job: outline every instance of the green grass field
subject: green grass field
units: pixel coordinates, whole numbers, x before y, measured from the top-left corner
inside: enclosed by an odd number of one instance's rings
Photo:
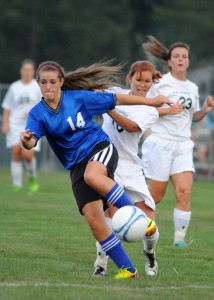
[[[137,267],[140,275],[138,279],[116,281],[113,277],[116,271],[114,264],[110,261],[108,277],[102,278],[93,278],[92,274],[95,255],[95,242],[83,218],[79,213],[71,192],[69,174],[65,172],[39,173],[40,190],[36,195],[28,196],[27,187],[18,193],[14,193],[11,189],[9,169],[0,169],[0,175],[0,300],[7,300],[14,299],[18,300],[29,299],[116,299],[180,299],[214,299],[214,237],[214,183],[196,181],[193,188],[192,199],[192,220],[187,238],[193,241],[192,245],[185,249],[177,249],[172,245],[173,231],[172,212],[173,214],[174,199],[171,186],[169,186],[166,197],[157,209],[157,222],[159,226],[160,238],[156,253],[159,260],[159,274],[155,277],[147,277],[144,273],[144,261],[141,242],[132,244],[123,244]]]

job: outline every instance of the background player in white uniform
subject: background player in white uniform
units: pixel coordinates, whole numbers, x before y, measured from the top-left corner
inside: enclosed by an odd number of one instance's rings
[[[150,219],[154,220],[155,203],[147,187],[142,169],[142,162],[138,155],[138,147],[139,139],[143,134],[159,118],[158,109],[146,106],[137,106],[135,105],[131,107],[127,106],[118,107],[103,116],[104,121],[102,127],[118,150],[119,156],[118,166],[115,173],[115,180],[123,187],[133,203],[135,205],[143,210]],[[125,90],[118,88],[113,89],[115,93],[131,94],[145,97],[148,91],[151,87],[153,83],[157,83],[162,76],[149,61],[138,61],[133,63],[127,76],[127,81],[131,86],[131,90]],[[154,254],[154,249],[157,243],[159,235],[158,229],[154,222],[150,221],[151,224],[147,233],[143,240],[144,245],[143,249],[146,258],[145,271],[147,275],[156,275],[158,271],[158,264]],[[97,245],[97,258],[95,262],[95,267],[94,276],[105,276],[107,269],[107,264],[108,258],[102,250],[98,242]],[[177,113],[181,112],[183,106],[177,105],[174,109]],[[110,206],[110,218],[114,212],[113,206]],[[109,218],[107,223],[112,224]],[[169,111],[173,112],[173,107]]]
[[[183,112],[178,115],[166,115],[161,117],[151,128],[152,133],[143,144],[142,149],[143,168],[146,176],[149,178],[149,189],[156,203],[160,202],[165,194],[169,178],[171,177],[172,182],[175,193],[176,201],[174,212],[174,223],[175,229],[174,240],[174,244],[179,247],[184,247],[187,245],[184,240],[191,216],[190,205],[190,196],[193,179],[193,175],[194,169],[192,152],[194,144],[190,139],[191,135],[190,129],[192,121],[200,121],[214,106],[214,102],[211,96],[208,96],[203,105],[200,111],[199,104],[198,87],[193,83],[186,79],[186,74],[190,60],[190,54],[189,45],[182,43],[174,43],[168,51],[155,37],[150,36],[150,42],[144,44],[144,49],[151,55],[167,62],[171,72],[166,74],[154,88],[157,94],[161,93],[174,102],[183,104]]]
[[[33,60],[23,60],[20,71],[21,79],[11,84],[2,104],[3,110],[3,124],[2,131],[6,136],[6,144],[7,148],[11,148],[12,155],[11,162],[11,169],[12,181],[15,191],[22,189],[22,173],[23,169],[22,160],[23,160],[29,176],[29,189],[32,193],[38,190],[38,184],[36,181],[36,162],[33,150],[28,151],[20,146],[20,136],[22,131],[24,131],[28,113],[31,108],[40,101],[41,97],[40,89],[35,79],[33,78],[35,73]],[[39,144],[35,150],[39,151]]]

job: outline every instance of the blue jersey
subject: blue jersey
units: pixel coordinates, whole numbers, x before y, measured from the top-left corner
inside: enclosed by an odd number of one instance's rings
[[[37,105],[33,107],[29,113],[26,126],[26,130],[28,129],[35,134],[34,135],[35,140],[38,141],[42,136],[46,136],[49,143],[58,158],[64,167],[69,170],[74,166],[85,159],[91,152],[96,145],[104,141],[109,141],[109,137],[105,133],[92,119],[93,116],[100,115],[114,108],[116,101],[115,95],[110,93],[101,93],[86,91],[63,91],[62,96],[57,109],[53,109],[42,99]]]

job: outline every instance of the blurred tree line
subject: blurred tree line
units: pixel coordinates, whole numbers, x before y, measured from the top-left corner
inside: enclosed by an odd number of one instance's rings
[[[153,34],[167,46],[176,41],[183,41],[189,44],[192,50],[192,68],[199,65],[209,65],[214,63],[213,47],[214,43],[214,21],[213,17],[214,5],[214,0],[181,0],[177,1],[163,0],[89,0],[63,0],[57,1],[43,0],[0,0],[0,82],[10,82],[17,79],[20,62],[25,58],[33,58],[37,64],[45,60],[55,60],[64,66],[67,71],[105,59],[116,58],[116,62],[126,62],[130,63],[136,60],[145,58],[142,48],[142,42],[146,40],[146,35]]]

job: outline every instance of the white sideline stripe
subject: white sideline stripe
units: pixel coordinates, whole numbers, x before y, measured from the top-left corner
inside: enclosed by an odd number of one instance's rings
[[[11,287],[15,288],[20,287],[65,287],[80,288],[101,289],[109,289],[109,286],[99,286],[83,284],[75,284],[62,282],[58,283],[38,282],[33,283],[27,282],[0,282],[0,287]],[[169,290],[173,290],[192,289],[199,290],[214,289],[214,286],[209,286],[201,285],[203,286],[195,285],[187,285],[185,286],[179,286],[149,287],[141,287],[143,288],[136,287],[130,288],[132,287],[111,286],[111,289],[117,290],[132,291],[143,291],[141,290],[150,291]]]

